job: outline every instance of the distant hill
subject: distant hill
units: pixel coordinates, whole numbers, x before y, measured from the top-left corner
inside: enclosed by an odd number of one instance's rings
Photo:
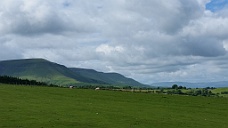
[[[63,65],[62,65],[48,61],[44,59],[22,59],[20,60],[14,60],[0,61],[0,75],[6,75],[11,76],[33,80],[35,80],[48,83],[48,84],[67,85],[71,85],[83,83],[101,84],[120,85],[138,86],[142,86],[142,84],[132,79],[128,78],[116,73],[102,73],[91,69],[69,68],[68,68]]]
[[[116,73],[106,73],[100,72],[90,69],[73,68],[70,68],[74,73],[84,77],[94,79],[100,81],[104,81],[102,82],[114,85],[123,85],[140,86],[144,86],[144,85],[138,82],[133,79],[129,78],[127,78],[124,76],[120,74]]]
[[[228,87],[228,81],[221,81],[217,82],[204,82],[198,83],[182,82],[165,82],[155,83],[151,84],[151,86],[164,87],[170,87],[174,84],[175,84],[187,87],[195,88],[199,88],[212,87]]]

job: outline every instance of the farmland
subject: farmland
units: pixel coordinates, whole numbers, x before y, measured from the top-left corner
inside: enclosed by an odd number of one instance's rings
[[[61,128],[76,128],[74,127],[83,128],[115,128],[119,127],[126,128],[146,128],[153,127],[166,128],[166,127],[173,128],[181,127],[196,128],[213,128],[215,127],[224,128],[228,126],[228,98],[218,97],[185,96],[143,93],[137,93],[116,91],[98,90],[98,91],[86,89],[73,89],[53,87],[23,86],[5,85],[0,83],[0,128],[10,128],[14,127],[23,128],[42,128],[58,127]]]
[[[218,96],[227,97],[228,99],[228,88],[218,88],[211,91],[214,93],[218,93],[220,95]],[[226,94],[222,94],[225,93],[226,92]]]

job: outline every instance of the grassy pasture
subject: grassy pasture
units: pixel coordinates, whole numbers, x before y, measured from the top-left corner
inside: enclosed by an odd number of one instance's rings
[[[73,89],[30,86],[22,86],[6,85],[0,84],[0,127],[3,128],[77,128],[152,128],[199,128],[227,128],[228,124],[228,98],[214,97],[198,97],[186,96],[154,94],[111,91],[102,91]]]
[[[211,91],[216,94],[217,93],[220,95],[218,96],[227,97],[228,99],[228,94],[221,94],[221,92],[226,92],[224,91],[228,92],[228,88],[218,88]]]

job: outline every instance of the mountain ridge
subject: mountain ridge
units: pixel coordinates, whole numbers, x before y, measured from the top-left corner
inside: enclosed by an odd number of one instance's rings
[[[88,76],[93,79],[104,81],[106,83],[112,84],[116,84],[116,81],[118,81],[118,83],[123,85],[125,84],[135,86],[142,84],[138,82],[131,78],[128,78],[120,74],[113,72],[109,73],[99,72],[95,70],[91,69],[75,68],[70,68],[73,72],[78,73],[83,76],[85,77]]]
[[[144,85],[134,80],[135,79],[128,78],[120,74],[116,73],[107,73],[99,72],[93,69],[73,68],[69,68],[63,65],[56,63],[40,58],[34,58],[30,59],[26,59],[8,60],[0,61],[0,75],[5,75],[28,79],[35,80],[48,83],[49,84],[54,84],[66,86],[79,84],[82,83],[98,84],[109,85],[132,86],[144,86]]]

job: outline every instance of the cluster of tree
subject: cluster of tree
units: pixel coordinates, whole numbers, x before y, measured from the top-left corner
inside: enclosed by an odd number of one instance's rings
[[[222,92],[220,93],[222,94],[228,94],[228,91],[224,91]]]
[[[216,95],[210,91],[212,90],[206,89],[192,89],[189,91],[187,91],[183,92],[182,90],[178,89],[174,90],[169,90],[165,93],[170,94],[177,94],[184,95],[199,96],[209,96]]]
[[[75,86],[76,88],[83,89],[95,89],[97,87],[93,85],[81,85],[79,86]]]
[[[198,96],[209,96],[216,95],[210,91],[212,90],[207,89],[203,88],[205,89],[200,89],[192,90],[186,93],[187,95]]]
[[[105,85],[98,85],[94,84],[96,85],[85,85],[75,86],[76,88],[85,89],[94,89],[98,87],[102,90],[109,90],[124,89],[128,90],[135,89],[131,86],[125,86],[121,87],[123,86],[119,86]]]
[[[180,89],[177,89],[173,90],[169,90],[165,93],[170,94],[182,94],[182,95],[186,93],[183,93]]]
[[[183,93],[183,89],[184,90],[187,88],[183,86],[179,86],[175,84],[174,84],[171,89],[169,89],[165,92],[168,94],[177,94],[184,95],[199,96],[209,96],[216,95],[210,91],[213,89],[216,89],[212,87],[209,87],[201,89],[190,89],[189,87],[188,91],[184,91]]]
[[[214,87],[207,87],[204,89],[217,89]]]
[[[172,87],[172,89],[186,89],[186,87],[184,86],[179,86],[176,84],[175,83]]]
[[[56,86],[58,85],[54,85],[52,84],[48,85],[47,83],[42,82],[38,82],[34,80],[22,79],[16,77],[8,76],[0,76],[0,83],[8,84],[23,85],[30,85],[45,86],[54,86],[52,87]]]

